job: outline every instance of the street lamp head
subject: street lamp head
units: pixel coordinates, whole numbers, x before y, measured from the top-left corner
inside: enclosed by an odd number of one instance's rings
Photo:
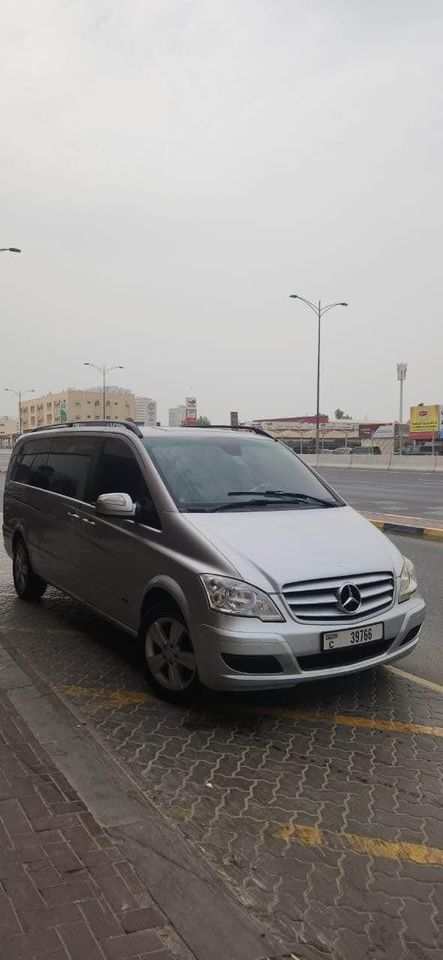
[[[348,305],[348,303],[346,302],[342,302],[338,304],[345,307],[349,306]]]
[[[9,250],[7,251],[14,253],[21,253],[21,249],[19,248],[11,247],[7,249]]]
[[[299,298],[298,295],[294,294],[288,295],[291,297],[289,298],[293,298],[295,299]]]

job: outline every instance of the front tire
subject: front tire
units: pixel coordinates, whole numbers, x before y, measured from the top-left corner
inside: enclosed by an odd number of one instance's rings
[[[13,577],[15,589],[18,596],[22,599],[29,602],[35,602],[43,596],[47,586],[46,582],[33,572],[28,552],[22,539],[18,539],[14,545],[13,554]]]
[[[176,703],[186,703],[197,697],[201,690],[195,654],[188,628],[180,611],[173,603],[161,602],[152,607],[143,617],[139,633],[139,639],[144,668],[148,683],[161,698]]]

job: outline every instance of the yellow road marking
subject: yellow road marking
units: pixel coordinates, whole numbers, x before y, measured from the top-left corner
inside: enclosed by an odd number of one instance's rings
[[[276,708],[269,706],[242,704],[230,704],[229,709],[232,714],[245,714],[278,716],[285,719],[302,720],[309,722],[322,722],[373,730],[379,730],[404,734],[411,734],[428,735],[436,737],[443,737],[443,727],[354,716],[337,714],[320,714],[313,712],[288,708]],[[153,695],[140,691],[90,689],[76,686],[61,686],[60,691],[67,696],[85,698],[99,697],[121,706],[130,704],[145,703],[153,704],[162,702]]]
[[[14,632],[21,633],[33,634],[37,633],[43,635],[79,635],[83,632],[80,628],[76,629],[72,628],[42,628],[30,626],[25,627],[14,627]]]
[[[316,847],[324,845],[324,833],[319,827],[295,824],[287,824],[280,827],[275,834],[276,838],[286,841],[296,840],[303,845]]]
[[[291,707],[276,711],[278,715],[284,717],[311,721],[316,720],[324,721],[344,726],[357,727],[365,729],[383,730],[392,732],[421,734],[440,737],[443,737],[443,727],[410,723],[406,722],[394,721],[347,715],[333,714],[319,714],[312,712],[300,710],[292,710]]]
[[[418,685],[426,687],[433,690],[438,693],[443,694],[443,685],[425,679],[409,673],[393,666],[387,666],[386,669],[393,673]]]
[[[276,823],[275,837],[286,842],[292,842],[311,847],[327,847],[338,850],[349,849],[359,853],[393,860],[443,866],[443,849],[419,844],[405,843],[398,841],[387,841],[381,838],[363,835],[325,831],[318,827],[293,823],[284,824]],[[295,719],[322,720],[353,726],[410,733],[422,733],[443,736],[443,728],[388,721],[373,721],[367,718],[338,715],[321,716],[307,711],[297,711],[288,709],[276,711],[266,707],[266,712],[291,717]],[[162,702],[144,691],[106,690],[76,686],[63,686],[59,689],[64,695],[82,698],[99,697],[119,706],[144,703],[149,705]],[[165,812],[175,819],[186,819],[191,808],[175,805],[170,808],[165,808]],[[257,707],[253,711],[259,714],[264,712],[263,708]],[[251,713],[249,705],[246,712]]]
[[[160,703],[161,701],[147,693],[139,691],[119,690],[107,690],[91,688],[85,688],[77,686],[60,686],[60,691],[63,695],[72,697],[87,698],[99,697],[112,702],[120,706],[133,704],[150,703]]]
[[[443,849],[419,844],[391,841],[387,841],[381,838],[362,835],[324,831],[317,827],[294,824],[280,825],[275,833],[275,837],[286,842],[293,842],[308,846],[321,847],[325,846],[335,849],[350,849],[358,853],[369,854],[374,857],[432,865],[443,865]]]

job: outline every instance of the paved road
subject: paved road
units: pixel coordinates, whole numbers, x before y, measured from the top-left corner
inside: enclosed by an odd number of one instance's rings
[[[322,468],[320,472],[343,497],[347,501],[360,510],[419,517],[443,522],[443,474],[429,474],[413,472],[400,472],[365,469]]]
[[[443,954],[443,813],[441,804],[443,748],[443,695],[435,689],[420,686],[385,668],[337,681],[308,684],[283,694],[243,696],[213,695],[187,709],[161,703],[146,691],[129,639],[55,591],[49,591],[41,604],[27,606],[13,597],[9,561],[0,555],[0,638],[19,659],[69,705],[79,723],[88,723],[105,751],[109,752],[163,815],[167,824],[176,825],[197,853],[207,860],[238,903],[282,940],[281,956],[291,953],[304,960],[438,960]],[[398,665],[402,669],[443,682],[441,661],[443,545],[396,537],[396,543],[415,560],[430,609],[420,649]]]

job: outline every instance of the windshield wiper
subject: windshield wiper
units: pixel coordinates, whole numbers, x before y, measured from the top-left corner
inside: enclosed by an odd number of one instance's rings
[[[265,491],[230,491],[227,496],[251,496],[252,494],[261,496],[265,498],[273,498],[290,502],[312,503],[327,507],[334,507],[338,505],[336,502],[301,493],[290,492],[281,490],[267,490]]]
[[[215,507],[209,508],[208,512],[213,512],[234,510],[254,506],[264,506],[274,503],[273,499],[251,499],[241,502],[233,502],[221,504]]]

